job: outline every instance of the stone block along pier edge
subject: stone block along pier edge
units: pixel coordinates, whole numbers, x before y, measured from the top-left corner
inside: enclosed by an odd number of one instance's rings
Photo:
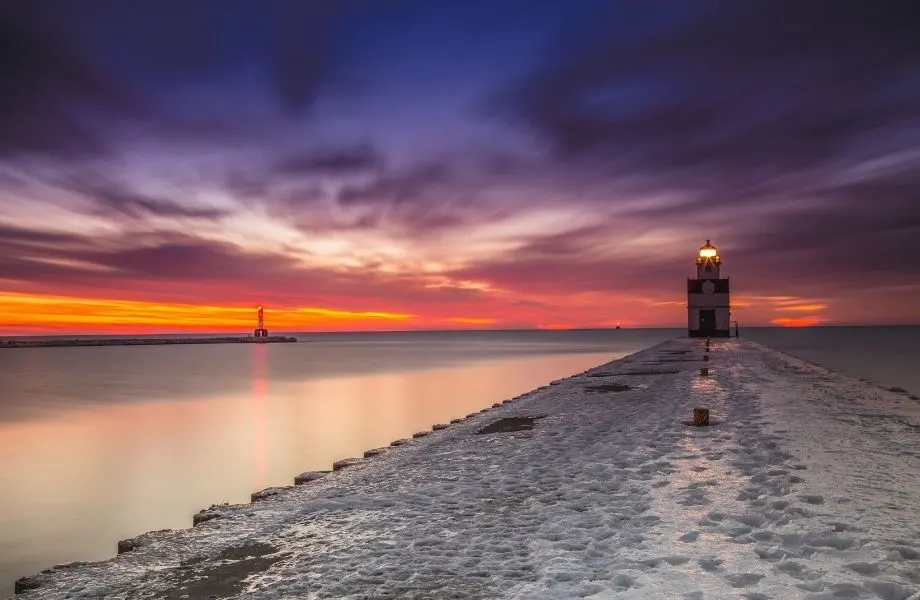
[[[119,555],[105,562],[65,564],[18,581],[21,598],[236,598],[259,599],[302,598],[522,599],[593,598],[843,598],[920,599],[920,404],[915,397],[837,373],[739,338],[712,339],[675,339],[552,384],[357,457],[344,457],[328,470],[298,474],[295,485],[256,492],[250,504],[213,506],[196,515],[194,528],[152,532],[119,543]],[[696,408],[708,409],[706,426],[693,426]]]

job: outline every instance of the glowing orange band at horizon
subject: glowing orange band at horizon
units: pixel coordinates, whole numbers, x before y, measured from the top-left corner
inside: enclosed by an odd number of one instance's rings
[[[0,292],[0,312],[3,316],[1,327],[14,331],[29,330],[37,331],[53,330],[125,332],[160,330],[187,331],[234,331],[247,332],[255,322],[252,307],[201,305],[174,303],[161,303],[129,300],[81,298],[62,296],[41,296]],[[332,326],[357,323],[409,322],[416,318],[413,314],[364,311],[353,311],[316,307],[292,307],[274,309],[268,312],[274,329],[289,329]]]

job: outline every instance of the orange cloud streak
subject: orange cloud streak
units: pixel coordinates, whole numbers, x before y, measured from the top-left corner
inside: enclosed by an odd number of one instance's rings
[[[806,327],[818,325],[828,321],[828,319],[815,315],[809,315],[811,316],[795,317],[785,317],[773,319],[771,323],[778,326],[787,327]]]
[[[776,311],[786,311],[809,312],[815,312],[824,310],[828,308],[828,305],[824,304],[803,304],[799,305],[794,305],[780,306],[775,308]]]
[[[447,322],[466,325],[491,325],[497,323],[497,319],[491,318],[462,317],[461,317],[453,317],[446,319]]]

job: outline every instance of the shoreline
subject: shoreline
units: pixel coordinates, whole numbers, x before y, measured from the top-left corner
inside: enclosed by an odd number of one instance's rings
[[[357,457],[338,460],[330,470],[299,474],[292,485],[253,492],[250,504],[214,505],[194,515],[192,529],[146,533],[117,543],[119,555],[106,561],[59,566],[15,582],[24,598],[57,598],[76,588],[90,595],[131,595],[142,589],[172,597],[270,597],[309,594],[324,598],[369,594],[478,598],[585,597],[631,591],[669,598],[696,589],[718,596],[785,597],[839,590],[879,591],[880,597],[907,597],[919,591],[920,553],[913,547],[920,525],[910,512],[912,476],[899,477],[900,456],[888,463],[868,446],[887,442],[873,427],[898,427],[897,436],[920,436],[913,414],[888,422],[898,408],[915,410],[907,395],[877,388],[749,341],[713,340],[711,359],[704,361],[703,340],[675,339],[567,377]],[[820,448],[846,435],[867,445],[867,456],[886,481],[886,505],[870,506],[874,497],[853,489],[872,474],[861,453]],[[695,405],[713,410],[712,428],[688,427],[685,421]],[[865,415],[855,431],[847,417]],[[855,406],[871,396],[877,407]]]
[[[0,340],[0,348],[31,348],[124,346],[160,345],[226,344],[241,343],[294,343],[298,342],[297,338],[292,336],[272,336],[259,338],[251,336],[221,336],[217,337],[155,338],[78,338],[39,340]]]

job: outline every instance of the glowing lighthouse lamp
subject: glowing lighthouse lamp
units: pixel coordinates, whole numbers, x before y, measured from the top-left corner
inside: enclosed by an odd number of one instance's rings
[[[264,325],[264,319],[263,306],[259,304],[258,309],[258,323],[257,327],[254,331],[254,337],[259,338],[268,338],[268,332]]]
[[[688,279],[688,333],[690,337],[730,337],[730,315],[729,278],[720,278],[721,260],[716,247],[707,240],[705,245],[700,248],[696,261],[697,275],[696,279]]]

